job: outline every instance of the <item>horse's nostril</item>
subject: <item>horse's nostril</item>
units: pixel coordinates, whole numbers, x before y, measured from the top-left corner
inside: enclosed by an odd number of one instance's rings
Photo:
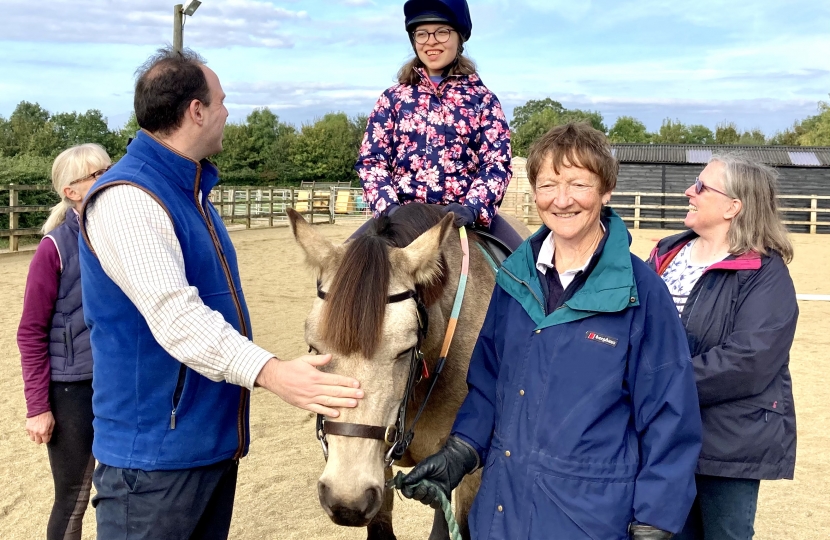
[[[382,503],[382,498],[383,494],[380,488],[376,487],[368,488],[364,495],[366,503],[364,510],[365,515],[370,518],[370,519],[376,515],[379,510]]]
[[[318,495],[319,501],[322,507],[331,518],[332,514],[331,509],[332,503],[330,495],[331,491],[329,487],[326,483],[322,481],[318,481]]]

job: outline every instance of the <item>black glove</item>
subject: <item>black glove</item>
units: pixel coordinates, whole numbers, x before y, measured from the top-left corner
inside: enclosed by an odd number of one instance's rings
[[[445,206],[445,212],[451,212],[455,215],[454,226],[457,228],[468,226],[472,226],[476,221],[477,217],[476,212],[471,208],[458,203],[453,202]]]
[[[659,529],[649,525],[641,524],[632,524],[629,528],[630,540],[668,540],[673,536],[670,532]]]
[[[401,492],[405,497],[417,500],[438,509],[440,503],[436,486],[448,497],[452,491],[461,481],[465,476],[475,470],[479,464],[478,452],[467,443],[457,437],[451,436],[439,451],[419,462],[411,472],[404,477],[401,487]],[[432,486],[416,485],[423,480],[428,480],[436,485]]]

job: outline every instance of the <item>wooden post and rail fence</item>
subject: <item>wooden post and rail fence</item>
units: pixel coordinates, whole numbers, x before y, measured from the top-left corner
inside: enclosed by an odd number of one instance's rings
[[[287,224],[287,209],[292,208],[306,216],[311,223],[331,223],[344,220],[366,220],[371,214],[360,189],[336,184],[310,184],[292,188],[247,186],[219,186],[211,192],[210,199],[225,222],[230,225],[241,224],[246,228],[259,227],[270,227]],[[686,196],[679,193],[625,192],[613,193],[611,205],[635,230],[646,224],[659,224],[659,227],[678,228],[688,207]],[[779,200],[784,221],[792,229],[811,233],[830,232],[830,196],[806,195],[780,195]],[[8,252],[18,251],[20,237],[39,235],[39,227],[19,228],[20,216],[28,213],[49,211],[51,206],[37,205],[20,205],[21,192],[50,192],[51,185],[2,185],[0,189],[0,198],[8,192],[8,206],[0,206],[0,214],[9,215],[7,228],[0,229],[0,238],[9,238]],[[531,226],[541,223],[529,192],[507,194],[500,211],[512,214]]]

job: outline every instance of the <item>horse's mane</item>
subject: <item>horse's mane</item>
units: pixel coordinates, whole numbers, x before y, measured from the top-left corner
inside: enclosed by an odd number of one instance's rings
[[[368,359],[373,356],[380,342],[387,301],[391,268],[387,247],[405,247],[440,221],[444,214],[438,207],[422,204],[411,204],[399,208],[391,217],[383,216],[375,219],[367,233],[349,242],[341,264],[337,271],[327,292],[321,323],[323,340],[336,351],[345,355],[360,353]],[[442,256],[439,276],[429,286],[418,286],[417,291],[425,305],[430,306],[440,298],[447,280],[444,261]]]

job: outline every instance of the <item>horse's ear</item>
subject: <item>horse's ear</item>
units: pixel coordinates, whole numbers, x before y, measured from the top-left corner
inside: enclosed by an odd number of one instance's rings
[[[331,263],[333,257],[337,255],[338,249],[327,239],[317,233],[306,221],[300,214],[293,209],[289,208],[287,212],[292,231],[297,242],[306,255],[308,264],[320,270]]]
[[[409,271],[417,284],[427,285],[433,282],[440,272],[441,248],[453,229],[454,214],[448,213],[441,221],[416,239],[406,247],[400,250],[408,266]]]

